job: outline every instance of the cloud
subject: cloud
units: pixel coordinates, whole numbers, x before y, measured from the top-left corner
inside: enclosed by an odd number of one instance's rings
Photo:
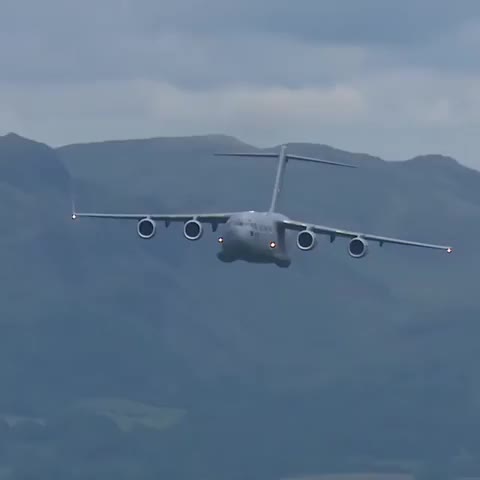
[[[311,42],[371,45],[376,44],[413,44],[435,36],[439,33],[454,29],[464,21],[480,14],[480,6],[476,0],[463,0],[461,4],[455,4],[449,0],[404,0],[400,2],[387,2],[383,0],[337,0],[333,2],[320,2],[316,0],[304,0],[294,3],[289,0],[267,0],[260,2],[253,0],[232,1],[220,0],[191,0],[176,2],[160,2],[153,0],[135,2],[131,0],[129,4],[131,12],[137,22],[151,34],[172,27],[175,31],[200,32],[210,32],[223,35],[227,32],[266,33],[282,35]]]
[[[0,124],[6,125],[4,114],[7,113],[7,121],[14,121],[14,127],[31,135],[48,136],[49,143],[58,145],[58,139],[63,137],[67,141],[102,139],[109,136],[118,137],[132,125],[140,125],[137,135],[166,135],[219,132],[223,130],[240,130],[251,138],[253,132],[280,128],[282,123],[303,124],[308,122],[342,125],[362,115],[365,108],[363,97],[353,87],[337,85],[330,88],[314,88],[292,89],[281,87],[261,87],[253,89],[243,85],[203,91],[185,90],[170,84],[139,80],[116,83],[109,82],[37,88],[35,93],[27,95],[22,87],[4,86],[0,87],[0,102],[4,107],[0,116]],[[13,111],[17,112],[15,118],[6,112]],[[58,128],[52,131],[51,126],[56,124]]]
[[[339,0],[334,2],[271,0],[258,1],[198,0],[159,1],[155,0],[87,0],[80,2],[72,0],[3,0],[0,21],[0,80],[24,83],[116,79],[140,77],[177,83],[184,85],[213,86],[236,80],[259,83],[270,82],[285,84],[331,81],[338,75],[347,75],[359,68],[369,69],[401,63],[428,66],[436,63],[447,69],[448,62],[480,65],[473,48],[478,46],[479,25],[474,23],[480,16],[480,1],[464,0],[460,5],[446,0],[387,2],[383,0]]]
[[[232,134],[261,146],[288,141],[318,141],[349,149],[366,151],[396,159],[420,153],[441,152],[480,167],[475,129],[479,124],[480,38],[480,1],[464,0],[460,3],[443,0],[388,2],[384,0],[339,0],[334,2],[275,0],[179,0],[175,2],[155,0],[42,0],[3,0],[0,21],[0,130],[16,131],[56,145],[74,141],[159,135],[184,135],[215,132]]]
[[[343,148],[366,151],[393,159],[401,159],[420,153],[439,152],[452,155],[457,147],[464,155],[471,147],[476,152],[477,139],[471,137],[472,125],[478,125],[480,118],[480,77],[452,75],[439,78],[434,71],[402,71],[366,75],[354,81],[323,87],[318,86],[295,88],[236,84],[219,88],[200,90],[182,88],[169,83],[141,80],[93,82],[89,84],[38,87],[29,93],[21,86],[0,86],[0,103],[4,107],[0,114],[0,126],[10,124],[10,129],[55,145],[72,142],[114,138],[222,133],[232,134],[260,146],[268,146],[287,141],[310,141],[334,144]],[[469,154],[465,160],[474,162],[477,157]]]

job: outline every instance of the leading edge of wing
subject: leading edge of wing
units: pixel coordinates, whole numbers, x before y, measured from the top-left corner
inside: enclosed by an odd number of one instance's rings
[[[72,219],[82,218],[83,217],[90,218],[113,219],[135,220],[139,220],[147,218],[153,220],[163,220],[175,222],[176,221],[186,221],[194,219],[202,222],[208,222],[212,221],[220,223],[226,222],[232,215],[232,213],[208,213],[186,214],[156,214],[146,213],[138,214],[134,213],[130,214],[118,213],[98,213],[72,212]]]
[[[299,231],[305,229],[311,230],[312,232],[331,236],[332,240],[337,236],[349,238],[355,238],[359,237],[364,239],[378,242],[380,246],[384,243],[388,243],[409,246],[441,250],[451,253],[454,249],[450,246],[438,245],[405,240],[390,237],[386,237],[370,234],[337,229],[329,227],[290,220],[285,220],[281,222],[286,228]]]

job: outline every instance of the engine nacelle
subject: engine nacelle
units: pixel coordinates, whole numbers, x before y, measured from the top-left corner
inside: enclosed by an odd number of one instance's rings
[[[315,247],[316,243],[316,235],[312,232],[309,230],[303,230],[298,233],[296,243],[297,243],[297,247],[301,250],[307,251],[312,249]]]
[[[348,251],[350,256],[354,258],[361,258],[366,256],[368,252],[368,244],[366,240],[360,237],[356,237],[351,240],[349,244]]]
[[[203,234],[203,227],[201,223],[196,220],[188,220],[184,225],[184,235],[187,239],[192,241],[200,239]]]
[[[149,239],[153,237],[155,235],[156,231],[156,224],[152,219],[148,218],[142,218],[137,224],[137,233],[141,238],[145,239]]]

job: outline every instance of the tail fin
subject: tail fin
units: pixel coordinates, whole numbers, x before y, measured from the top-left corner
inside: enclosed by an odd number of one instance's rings
[[[337,166],[352,168],[357,168],[356,166],[343,163],[324,160],[316,158],[296,155],[286,153],[286,145],[282,145],[279,153],[273,152],[264,152],[238,153],[234,152],[230,153],[215,153],[214,155],[220,156],[255,157],[278,158],[278,164],[274,188],[269,212],[274,212],[277,204],[278,196],[280,192],[283,180],[286,165],[289,160],[294,160]]]

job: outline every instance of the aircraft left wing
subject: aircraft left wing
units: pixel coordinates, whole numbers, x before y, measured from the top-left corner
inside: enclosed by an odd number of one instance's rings
[[[411,241],[400,239],[356,232],[338,229],[329,227],[290,220],[285,220],[279,222],[284,228],[297,231],[308,230],[315,233],[329,236],[332,243],[337,236],[344,237],[352,239],[357,238],[378,242],[381,246],[385,243],[427,248],[432,249],[443,250],[450,254],[453,250],[453,247]]]

